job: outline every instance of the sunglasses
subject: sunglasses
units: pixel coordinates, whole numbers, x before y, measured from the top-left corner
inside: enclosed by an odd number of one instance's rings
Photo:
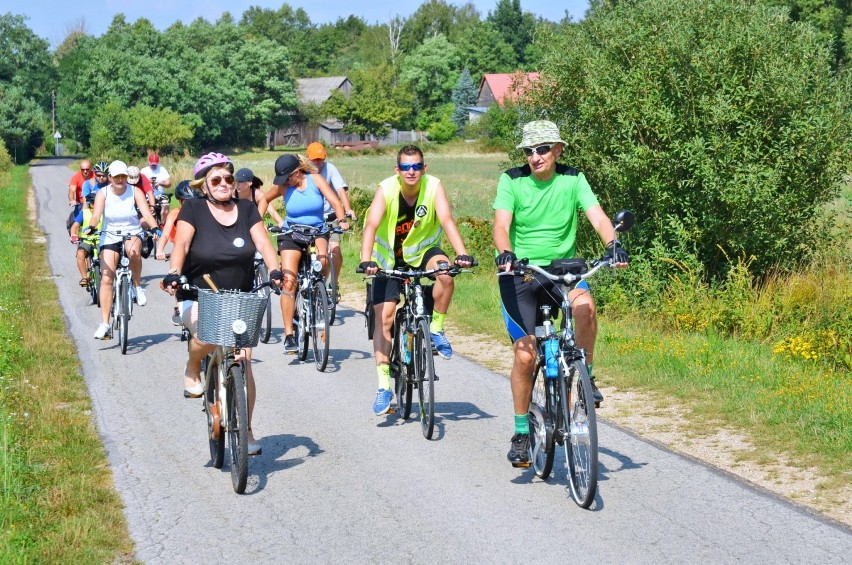
[[[419,171],[423,170],[425,165],[422,161],[417,163],[398,163],[398,167],[400,171],[404,172],[408,172],[410,170]]]
[[[552,148],[552,145],[540,145],[534,148],[526,147],[522,149],[525,156],[529,157],[536,153],[539,155],[544,155],[550,152]]]
[[[107,173],[96,172],[95,175],[95,176],[100,177],[106,177],[107,175]]]
[[[233,175],[227,174],[229,175],[209,177],[208,182],[211,187],[216,187],[223,183],[230,185],[234,185],[235,178]]]
[[[80,171],[84,172],[88,172],[91,171],[91,168],[82,168],[81,166]]]

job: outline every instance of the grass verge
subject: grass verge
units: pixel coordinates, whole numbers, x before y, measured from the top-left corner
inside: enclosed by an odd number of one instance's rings
[[[30,223],[27,204],[30,181],[26,165],[15,167],[9,175],[0,175],[0,344],[0,476],[2,480],[2,499],[0,519],[0,563],[31,562],[87,563],[122,562],[132,559],[132,547],[120,499],[114,488],[105,452],[91,418],[91,404],[80,372],[76,351],[68,337],[55,286],[48,276],[45,245]]]

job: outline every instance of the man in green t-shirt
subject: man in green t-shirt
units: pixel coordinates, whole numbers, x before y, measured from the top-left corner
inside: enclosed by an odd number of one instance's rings
[[[546,267],[554,260],[574,257],[579,209],[582,210],[619,266],[626,266],[628,257],[615,237],[614,227],[602,208],[583,174],[577,170],[557,163],[565,145],[554,122],[539,120],[524,125],[522,141],[518,146],[526,156],[526,164],[508,170],[501,175],[494,204],[495,215],[493,241],[499,253],[496,260],[499,271],[510,271],[518,257],[529,259],[530,264]],[[559,302],[540,283],[519,277],[499,276],[502,311],[508,332],[513,342],[514,362],[511,374],[515,427],[508,459],[516,467],[529,467],[529,428],[527,414],[532,395],[533,375],[537,359],[535,347],[535,326],[540,304],[548,301],[554,309],[559,307]],[[569,294],[573,311],[577,345],[585,350],[590,376],[597,330],[594,302],[588,286],[583,280]],[[591,378],[596,404],[602,402],[604,398]]]

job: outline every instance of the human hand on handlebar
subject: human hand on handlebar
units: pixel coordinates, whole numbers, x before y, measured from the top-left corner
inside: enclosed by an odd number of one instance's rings
[[[279,269],[274,269],[269,272],[269,276],[270,280],[274,282],[279,288],[283,288],[283,283],[284,279],[283,272]]]
[[[357,272],[362,272],[368,275],[374,275],[378,272],[379,268],[378,264],[374,261],[362,261],[359,265]]]
[[[614,240],[607,244],[607,250],[603,257],[604,260],[611,259],[616,268],[626,268],[629,262],[629,257],[625,250],[621,247],[621,243],[617,240]]]
[[[513,252],[508,250],[505,250],[495,258],[495,262],[499,271],[508,272],[512,270],[514,261],[517,261],[517,256]]]
[[[471,267],[475,265],[475,260],[471,255],[462,254],[464,255],[459,255],[455,258],[454,263],[460,267],[464,268],[467,267]]]

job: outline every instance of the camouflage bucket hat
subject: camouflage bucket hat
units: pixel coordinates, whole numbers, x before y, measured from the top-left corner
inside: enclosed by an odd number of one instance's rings
[[[542,144],[551,143],[561,143],[566,146],[566,141],[561,139],[558,128],[555,123],[545,120],[539,120],[530,122],[524,125],[521,143],[516,147],[519,149],[527,147],[534,147]]]

